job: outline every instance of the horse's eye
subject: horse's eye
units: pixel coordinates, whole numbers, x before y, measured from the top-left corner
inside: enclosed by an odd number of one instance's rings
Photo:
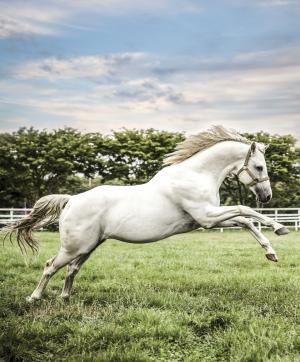
[[[256,170],[261,172],[262,170],[263,172],[263,166],[255,166]]]

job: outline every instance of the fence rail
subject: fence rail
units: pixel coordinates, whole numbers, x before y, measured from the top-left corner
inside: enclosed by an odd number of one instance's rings
[[[31,212],[32,209],[28,208],[0,208],[0,226],[3,225],[7,225],[12,223],[22,218]]]
[[[287,226],[294,227],[295,230],[298,231],[300,227],[300,208],[291,208],[273,209],[269,209],[265,208],[267,209],[258,209],[257,211],[261,212],[266,215],[273,218],[277,221]],[[259,223],[258,227],[261,228],[261,224]]]
[[[255,210],[283,224],[288,227],[293,228],[296,230],[300,230],[300,208],[256,208]],[[29,214],[32,209],[28,208],[0,208],[0,226],[8,225],[20,219]],[[260,222],[253,221],[260,230],[266,226],[262,226]],[[219,230],[223,231],[223,227]]]
[[[271,218],[287,227],[292,228],[297,231],[300,230],[300,208],[255,208],[254,210],[262,214]],[[260,230],[263,228],[268,228],[268,227],[250,218],[258,228]],[[223,231],[223,228],[220,228],[221,232]]]

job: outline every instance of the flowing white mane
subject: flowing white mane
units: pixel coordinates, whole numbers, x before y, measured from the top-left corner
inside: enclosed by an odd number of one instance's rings
[[[246,138],[242,136],[236,131],[232,129],[227,129],[220,125],[216,126],[213,126],[206,131],[201,132],[195,135],[190,136],[185,140],[177,145],[175,151],[167,155],[167,156],[164,160],[164,165],[170,165],[178,163],[183,161],[192,156],[196,153],[200,151],[204,150],[220,142],[227,141],[234,141],[241,142],[246,144],[250,144],[252,142]]]

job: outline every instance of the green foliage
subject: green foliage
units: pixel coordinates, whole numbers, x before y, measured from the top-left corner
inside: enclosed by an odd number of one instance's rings
[[[38,237],[41,241],[41,251],[38,258],[33,257],[27,266],[18,248],[7,242],[0,255],[0,360],[9,361],[177,361],[254,361],[287,362],[300,360],[300,306],[299,302],[300,266],[298,254],[300,238],[300,232],[293,232],[279,239],[271,232],[267,231],[266,236],[272,240],[279,257],[279,263],[268,262],[263,251],[248,233],[241,231],[229,231],[222,233],[218,231],[202,231],[176,236],[160,242],[146,245],[135,245],[109,240],[99,247],[82,268],[74,283],[74,292],[68,305],[61,302],[59,297],[66,270],[61,271],[51,279],[44,299],[33,304],[26,303],[25,297],[31,293],[40,277],[46,260],[57,252],[59,241],[58,233],[39,233]]]
[[[32,128],[28,129],[23,128],[18,131],[11,134],[0,134],[0,181],[1,189],[0,194],[1,202],[1,206],[23,206],[24,201],[30,206],[40,197],[47,194],[77,191],[80,186],[81,182],[78,177],[79,174],[89,177],[93,176],[97,170],[101,169],[101,161],[95,152],[95,148],[101,143],[102,137],[97,134],[97,144],[93,143],[94,139],[93,135],[82,135],[80,132],[73,129],[61,129],[51,132],[39,131]]]
[[[0,207],[21,206],[25,203],[30,206],[43,195],[55,193],[66,193],[75,194],[102,183],[131,184],[146,182],[161,168],[164,155],[172,151],[177,143],[184,139],[182,134],[150,129],[146,130],[128,130],[116,131],[107,137],[97,133],[82,134],[78,131],[73,129],[61,129],[51,132],[39,131],[32,128],[28,129],[23,128],[11,134],[4,133],[0,135]]]
[[[83,134],[73,129],[61,129],[50,132],[23,128],[16,132],[0,134],[0,207],[13,207],[31,206],[41,196],[53,193],[66,193],[75,194],[104,183],[115,184],[137,184],[146,182],[161,169],[163,159],[166,154],[173,151],[177,143],[181,142],[185,138],[182,133],[152,130],[128,130],[114,131],[109,135],[105,136],[98,133],[91,133]],[[279,207],[287,207],[298,206],[300,201],[299,160],[300,151],[295,146],[295,140],[291,135],[281,136],[276,136],[261,132],[256,134],[246,134],[247,137],[270,145],[266,155],[274,196],[270,206]],[[254,195],[236,180],[225,180],[221,190],[221,202],[227,204],[245,204],[257,207]]]
[[[146,182],[161,168],[164,156],[174,150],[176,144],[184,139],[182,133],[175,133],[163,131],[158,131],[153,129],[143,130],[129,130],[125,129],[121,131],[114,131],[111,136],[106,138],[105,153],[104,153],[107,158],[106,167],[103,177],[105,181],[118,179],[127,184],[134,184]]]

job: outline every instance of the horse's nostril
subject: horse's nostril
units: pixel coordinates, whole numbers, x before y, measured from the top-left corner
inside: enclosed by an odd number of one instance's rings
[[[270,201],[271,197],[271,195],[269,195],[266,197],[266,201]]]

